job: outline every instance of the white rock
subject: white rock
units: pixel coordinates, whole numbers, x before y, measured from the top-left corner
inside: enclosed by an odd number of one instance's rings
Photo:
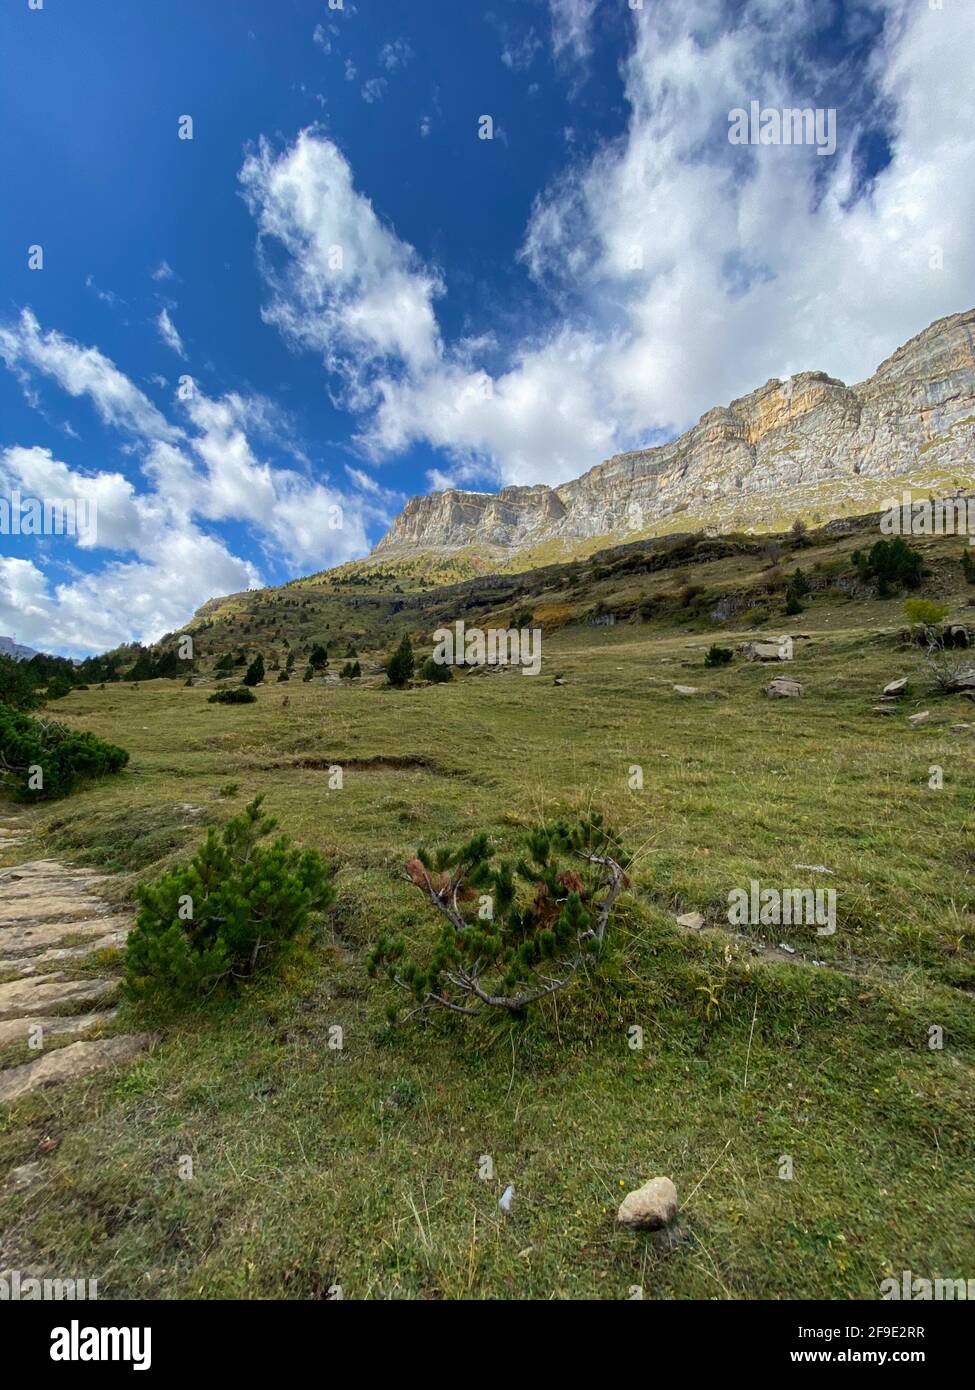
[[[683,927],[698,930],[704,926],[705,920],[702,914],[696,912],[692,912],[681,915],[676,918],[677,924]]]
[[[804,695],[804,687],[799,682],[789,678],[781,677],[774,679],[766,688],[766,693],[770,698],[785,697],[798,697]]]
[[[655,1177],[641,1187],[627,1194],[619,1208],[617,1215],[618,1222],[631,1229],[657,1230],[670,1224],[676,1216],[678,1207],[677,1190],[669,1177]]]

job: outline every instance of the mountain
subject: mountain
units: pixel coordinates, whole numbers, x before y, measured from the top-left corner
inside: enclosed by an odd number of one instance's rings
[[[975,437],[975,309],[940,319],[896,351],[867,381],[851,386],[816,370],[783,381],[774,379],[747,395],[707,412],[694,427],[667,445],[619,454],[595,466],[583,476],[554,488],[545,485],[506,487],[496,494],[452,490],[411,498],[364,565],[403,560],[421,553],[470,550],[504,565],[517,554],[533,563],[592,548],[587,542],[692,529],[781,531],[798,515],[816,524],[827,517],[867,513],[904,488],[942,494],[975,483],[972,460]]]
[[[6,636],[0,636],[0,656],[11,657],[16,660],[28,660],[39,653],[30,648],[16,643],[11,638]]]

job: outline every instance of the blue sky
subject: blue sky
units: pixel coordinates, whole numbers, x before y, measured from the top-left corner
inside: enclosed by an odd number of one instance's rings
[[[4,134],[4,198],[0,208],[0,493],[96,501],[98,535],[82,540],[0,535],[0,630],[35,646],[78,654],[177,628],[208,596],[313,571],[366,552],[408,495],[448,484],[478,488],[568,480],[615,451],[668,439],[708,409],[775,376],[815,367],[855,381],[930,320],[972,304],[973,7],[961,0],[815,0],[783,7],[772,0],[498,0],[485,7],[436,0],[207,0],[167,0],[167,4],[9,0],[0,16],[0,129]],[[752,102],[835,108],[838,149],[735,147],[728,142],[728,111]],[[29,269],[27,248],[39,246],[44,268]],[[178,138],[182,116],[192,117],[192,140]],[[494,139],[478,138],[489,115]]]

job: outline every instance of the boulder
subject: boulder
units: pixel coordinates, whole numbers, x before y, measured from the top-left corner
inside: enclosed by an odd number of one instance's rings
[[[766,642],[757,641],[744,644],[743,653],[748,661],[787,661],[793,659],[791,639],[778,641]]]
[[[908,717],[909,724],[913,727],[917,727],[927,722],[930,717],[930,711],[922,711]]]
[[[804,695],[804,687],[798,681],[788,678],[780,677],[774,679],[766,688],[765,693],[769,698],[792,697],[798,697]]]
[[[969,691],[975,691],[975,669],[961,672],[949,681],[945,688],[948,692],[957,693],[963,693]]]
[[[676,1188],[669,1177],[655,1177],[641,1187],[627,1194],[619,1208],[617,1215],[618,1222],[630,1229],[657,1230],[669,1225],[676,1217],[678,1208]]]
[[[906,693],[908,682],[908,678],[902,677],[889,682],[884,688],[882,693],[884,697],[900,697]]]
[[[679,684],[675,684],[673,688],[675,692],[683,696],[693,696],[701,693],[700,688]]]
[[[677,924],[683,927],[695,930],[699,930],[704,926],[705,920],[702,914],[695,912],[686,913],[676,918]]]

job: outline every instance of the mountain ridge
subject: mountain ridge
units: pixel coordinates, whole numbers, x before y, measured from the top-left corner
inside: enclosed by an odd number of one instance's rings
[[[940,491],[975,482],[971,458],[975,427],[975,308],[938,319],[895,350],[862,382],[850,386],[822,371],[801,372],[784,381],[775,378],[724,406],[712,407],[694,426],[666,444],[616,454],[562,485],[515,485],[490,493],[452,489],[411,498],[367,560],[392,560],[426,551],[455,551],[474,546],[500,556],[555,541],[566,547],[596,537],[646,534],[681,527],[772,529],[787,524],[790,514],[819,519],[877,507],[900,486]]]

